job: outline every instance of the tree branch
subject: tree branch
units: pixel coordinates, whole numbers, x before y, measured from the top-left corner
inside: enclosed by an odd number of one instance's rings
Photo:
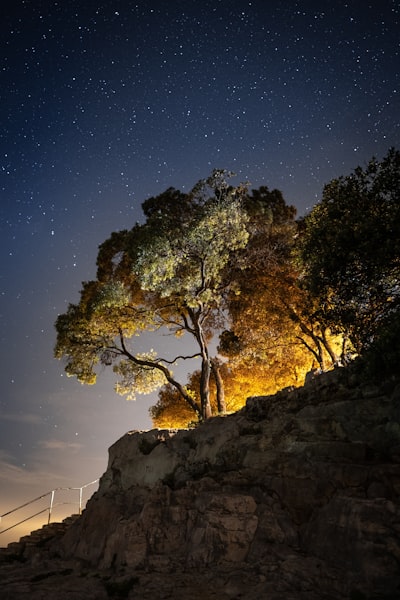
[[[173,378],[169,369],[161,363],[148,360],[139,359],[129,352],[126,346],[122,331],[123,330],[119,330],[120,341],[123,354],[132,362],[140,367],[160,370],[163,374],[168,382],[180,393],[183,398],[200,418],[202,417],[202,412],[199,406],[187,392],[183,386]]]

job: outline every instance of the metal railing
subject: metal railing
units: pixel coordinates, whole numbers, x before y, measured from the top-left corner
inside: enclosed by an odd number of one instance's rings
[[[99,479],[97,479],[80,487],[62,487],[56,488],[9,511],[0,516],[0,523],[3,518],[8,516],[16,512],[49,496],[50,496],[49,504],[43,509],[13,524],[5,529],[0,530],[0,534],[4,533],[34,518],[43,513],[48,512],[47,524],[50,524],[53,509],[57,506],[74,504],[79,506],[79,514],[82,514],[82,508],[83,490],[88,487],[97,483],[98,483]],[[79,502],[61,502],[55,503],[55,494],[62,491],[79,491]]]

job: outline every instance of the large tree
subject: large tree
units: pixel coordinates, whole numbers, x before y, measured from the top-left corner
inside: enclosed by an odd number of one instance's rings
[[[280,191],[262,187],[246,195],[241,204],[248,214],[249,242],[240,252],[240,260],[231,261],[230,277],[235,283],[227,297],[226,307],[229,329],[224,330],[220,336],[218,350],[227,360],[218,371],[222,372],[226,398],[227,411],[238,410],[249,395],[271,394],[286,386],[302,384],[307,372],[314,367],[323,370],[334,366],[342,349],[333,335],[315,316],[315,306],[310,297],[299,285],[299,272],[293,251],[298,232],[295,208],[286,203]],[[161,389],[158,402],[150,411],[155,426],[180,426],[193,420],[193,414],[182,409],[182,400],[173,388],[168,385]],[[215,408],[219,405],[219,386],[213,384],[212,378],[211,395]],[[189,377],[189,387],[197,395],[199,374],[195,373]]]
[[[317,305],[320,320],[330,327],[349,336],[357,352],[361,352],[372,343],[381,326],[398,313],[400,296],[400,152],[392,148],[381,162],[373,159],[363,168],[359,166],[351,175],[335,179],[325,186],[322,199],[305,219],[299,239],[299,248],[304,270],[303,283]]]
[[[242,207],[242,199],[246,192],[245,186],[230,187],[224,171],[216,171],[206,180],[201,180],[188,195],[170,188],[160,196],[146,201],[142,206],[146,217],[144,224],[136,224],[131,230],[114,233],[100,247],[97,262],[98,266],[97,279],[83,284],[79,303],[70,305],[66,313],[59,316],[56,322],[57,338],[54,356],[67,359],[65,368],[68,375],[76,376],[82,383],[96,383],[99,365],[111,365],[118,378],[115,391],[132,398],[138,393],[148,393],[166,382],[174,388],[201,420],[211,415],[209,384],[212,366],[210,342],[214,333],[225,325],[224,302],[234,283],[232,276],[232,261],[238,261],[238,251],[246,246],[248,239],[247,214]],[[139,350],[144,333],[166,331],[179,336],[187,332],[194,343],[193,352],[183,351],[173,356],[159,356],[152,350]],[[199,397],[195,397],[173,374],[172,367],[177,361],[195,357],[200,359],[200,374]]]

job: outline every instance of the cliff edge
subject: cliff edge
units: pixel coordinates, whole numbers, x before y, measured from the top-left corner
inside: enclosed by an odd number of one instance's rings
[[[0,566],[3,599],[64,597],[70,600],[111,598],[195,600],[199,599],[298,600],[394,600],[400,598],[400,378],[379,385],[363,384],[351,369],[338,369],[316,377],[304,387],[284,390],[273,396],[249,398],[244,408],[233,415],[213,418],[193,430],[128,432],[109,449],[108,468],[82,516],[73,523],[61,537]]]

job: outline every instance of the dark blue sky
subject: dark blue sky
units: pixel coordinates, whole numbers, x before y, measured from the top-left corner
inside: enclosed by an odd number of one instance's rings
[[[215,168],[229,168],[256,187],[263,185],[282,190],[285,198],[302,214],[320,199],[323,185],[335,177],[345,175],[374,156],[382,158],[390,146],[400,147],[399,68],[400,23],[399,2],[390,0],[348,2],[209,0],[66,2],[17,0],[2,4],[0,93],[1,97],[0,160],[1,269],[0,278],[1,351],[0,440],[0,515],[16,504],[54,487],[87,483],[105,471],[108,447],[127,430],[151,427],[147,411],[155,396],[129,403],[113,393],[112,378],[105,373],[96,387],[85,388],[63,375],[62,365],[51,357],[55,339],[53,324],[58,314],[78,298],[81,281],[94,278],[97,247],[112,231],[131,226],[141,217],[140,202],[172,186],[186,191]]]

